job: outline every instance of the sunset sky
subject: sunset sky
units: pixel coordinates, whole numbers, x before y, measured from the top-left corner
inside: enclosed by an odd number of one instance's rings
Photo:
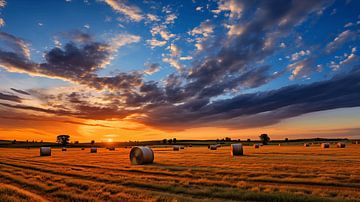
[[[360,138],[360,0],[327,1],[323,0],[231,1],[199,0],[165,1],[79,0],[30,1],[26,0],[0,0],[0,139],[34,140],[55,141],[58,134],[70,134],[71,140],[87,141],[91,140],[102,141],[152,140],[175,137],[179,139],[210,139],[228,137],[236,139],[258,138],[260,133],[268,133],[271,139],[321,137],[337,137]]]

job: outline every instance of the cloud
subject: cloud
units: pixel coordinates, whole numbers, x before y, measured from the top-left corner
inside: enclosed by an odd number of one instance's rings
[[[0,100],[5,100],[15,102],[20,103],[22,102],[22,98],[19,97],[14,95],[9,94],[5,94],[0,92]]]
[[[149,20],[153,22],[156,21],[154,22],[159,21],[160,21],[159,17],[156,15],[152,14],[148,14],[146,15]]]
[[[290,77],[288,78],[291,80],[293,80],[299,77],[305,77],[309,76],[309,75],[314,68],[313,69],[314,63],[313,58],[308,58],[288,65],[287,69],[292,70],[292,73]]]
[[[244,8],[243,8],[244,6],[241,1],[233,0],[220,0],[218,4],[218,9],[215,11],[229,11],[230,13],[230,18],[240,18],[242,14]]]
[[[69,35],[72,36],[76,36],[77,40],[81,36],[79,42],[71,41],[67,43],[62,47],[55,47],[44,54],[45,61],[41,63],[36,63],[28,59],[26,55],[28,50],[21,39],[5,33],[0,33],[0,39],[2,38],[6,39],[15,50],[7,51],[0,49],[0,66],[11,72],[17,72],[26,73],[33,75],[42,76],[52,78],[59,78],[64,80],[86,85],[99,89],[105,88],[114,89],[118,87],[130,87],[125,82],[132,82],[139,83],[139,80],[142,76],[137,73],[123,73],[110,77],[100,77],[95,73],[106,66],[113,58],[113,54],[122,46],[139,41],[141,39],[136,36],[125,34],[118,35],[110,39],[110,44],[93,41],[92,37],[86,35]],[[122,81],[117,81],[119,79]]]
[[[328,53],[334,52],[336,50],[340,48],[343,44],[352,39],[356,36],[355,35],[352,30],[346,30],[341,33],[331,42],[326,46],[325,51]]]
[[[210,103],[205,100],[198,100],[181,105],[175,106],[160,106],[150,110],[147,116],[135,119],[148,125],[169,130],[180,130],[188,128],[204,126],[228,127],[237,129],[266,126],[277,123],[284,119],[293,117],[308,113],[339,108],[360,106],[359,100],[360,96],[359,92],[360,88],[360,74],[359,67],[346,75],[335,77],[329,80],[314,83],[306,85],[294,85],[275,90],[250,94],[244,94],[231,98],[217,101]],[[173,116],[166,116],[171,113]]]
[[[5,22],[3,18],[0,18],[0,27],[1,27],[5,26]]]
[[[167,41],[160,41],[156,39],[152,38],[154,39],[148,40],[147,41],[148,45],[149,44],[152,49],[156,47],[160,47],[166,45]]]
[[[183,56],[178,59],[182,60],[191,60],[194,58],[191,56]]]
[[[162,59],[162,61],[169,64],[175,68],[175,69],[180,70],[182,69],[182,65],[174,58],[170,58],[166,57]]]
[[[0,41],[4,42],[6,46],[12,50],[13,51],[19,53],[19,56],[27,58],[30,58],[30,49],[28,44],[22,39],[16,37],[10,34],[4,32],[0,32]]]
[[[0,0],[0,8],[2,8],[6,6],[6,1],[4,0]]]
[[[30,95],[28,92],[21,90],[13,88],[9,88],[13,91],[24,95]]]
[[[167,24],[173,24],[174,22],[177,18],[178,17],[174,14],[170,14],[168,15],[167,15],[164,23]]]
[[[139,42],[141,39],[141,37],[136,35],[126,34],[117,34],[115,37],[111,38],[109,43],[110,43],[114,51],[119,49],[121,47],[130,44]]]
[[[160,69],[160,65],[156,63],[151,63],[153,64],[149,64],[145,65],[148,66],[148,69],[147,69],[143,72],[148,75],[151,75],[159,71]]]
[[[302,50],[300,51],[295,53],[291,55],[291,60],[294,61],[298,60],[299,58],[303,56],[310,55],[311,51],[310,53],[310,50]]]
[[[114,11],[123,15],[128,19],[132,21],[138,22],[142,20],[144,18],[140,9],[140,8],[137,7],[133,5],[126,5],[123,1],[117,0],[104,0],[104,2],[110,6]]]

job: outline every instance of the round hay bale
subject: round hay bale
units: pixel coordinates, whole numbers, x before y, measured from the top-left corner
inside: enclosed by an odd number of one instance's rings
[[[231,144],[231,156],[238,156],[243,155],[243,145],[241,144]]]
[[[136,147],[133,147],[130,152],[130,162],[133,164],[141,165],[144,164],[148,164],[153,163],[154,159],[154,153],[152,149],[148,147],[144,146],[140,146]]]
[[[184,149],[185,147],[184,146],[180,146],[180,149]]]
[[[337,144],[337,148],[345,148],[346,146],[347,145],[343,142],[338,142]]]
[[[85,150],[84,146],[83,148],[82,146],[81,150]]]
[[[320,147],[325,149],[326,148],[330,148],[330,144],[328,143],[323,143],[320,145],[322,146]]]
[[[67,151],[67,149],[68,148],[64,147],[63,146],[62,151]]]
[[[208,149],[210,149],[210,146],[212,145],[208,145]]]
[[[213,150],[217,150],[218,146],[216,145],[210,145],[210,148],[208,149]]]
[[[187,145],[190,147],[192,147],[192,144]]]
[[[111,151],[115,151],[115,147],[109,147],[108,150]]]
[[[281,144],[278,144],[278,146],[281,146]]]
[[[40,156],[51,156],[51,147],[40,147]]]
[[[216,147],[220,148],[221,146],[221,144],[216,144]]]
[[[308,143],[304,143],[304,147],[309,147],[310,145]]]
[[[97,153],[97,148],[95,147],[91,147],[90,152],[91,153]]]
[[[259,144],[255,144],[252,146],[256,149],[257,149],[261,146]]]
[[[180,150],[180,146],[173,146],[173,151],[179,151]]]

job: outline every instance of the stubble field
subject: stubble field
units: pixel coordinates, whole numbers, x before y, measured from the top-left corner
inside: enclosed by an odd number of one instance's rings
[[[98,153],[90,153],[88,148],[84,152],[77,148],[71,148],[64,152],[59,149],[52,149],[52,157],[39,157],[39,149],[0,149],[0,201],[150,201],[295,201],[360,201],[360,145],[348,144],[346,148],[336,148],[332,144],[330,149],[321,149],[318,145],[309,147],[295,146],[265,146],[258,149],[248,146],[244,146],[245,156],[231,157],[229,147],[223,147],[211,152],[205,147],[191,147],[178,151],[174,151],[170,148],[154,148],[155,158],[154,164],[146,165],[130,165],[129,158],[130,149],[118,148],[114,151],[109,151],[105,149],[98,149]]]

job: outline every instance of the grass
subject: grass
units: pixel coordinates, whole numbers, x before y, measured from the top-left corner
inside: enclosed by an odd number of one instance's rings
[[[34,201],[44,199],[54,201],[228,201],[354,201],[360,201],[360,161],[358,157],[360,153],[360,145],[347,145],[345,149],[332,148],[324,150],[317,145],[309,147],[295,146],[265,146],[258,149],[245,146],[245,155],[238,157],[230,157],[229,147],[222,147],[212,152],[205,147],[194,147],[175,152],[170,148],[155,148],[155,163],[143,166],[130,165],[128,157],[130,149],[119,148],[114,151],[99,149],[97,154],[91,154],[88,149],[83,151],[77,148],[71,148],[64,152],[59,149],[53,149],[51,157],[39,157],[39,149],[0,149],[0,176],[1,180],[0,189],[0,201]]]

